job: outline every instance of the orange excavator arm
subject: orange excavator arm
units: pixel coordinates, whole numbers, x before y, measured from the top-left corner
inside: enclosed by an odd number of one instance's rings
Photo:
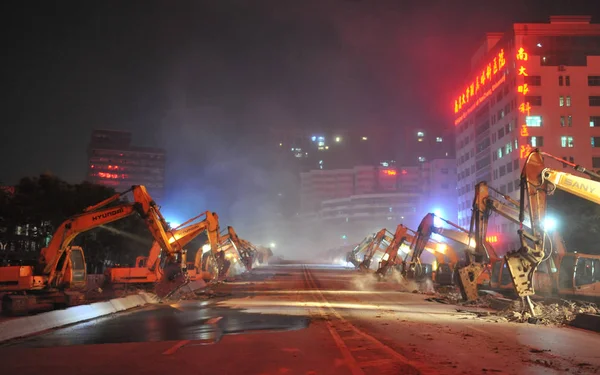
[[[412,254],[411,259],[411,263],[416,263],[421,256],[423,252],[427,247],[433,234],[437,234],[448,239],[464,245],[469,248],[473,248],[474,240],[470,239],[468,231],[449,221],[438,217],[440,219],[454,227],[454,229],[450,228],[443,228],[435,226],[435,221],[436,215],[432,213],[428,213],[422,220],[418,227],[415,238],[411,245],[411,250]],[[453,251],[447,251],[447,255],[453,263],[458,262],[458,256]]]
[[[378,269],[376,272],[377,274],[384,275],[388,272],[390,268],[396,264],[396,262],[398,251],[401,245],[407,241],[409,237],[408,232],[408,228],[400,223],[395,230],[394,236],[388,247],[385,249],[385,253]]]
[[[556,188],[600,205],[600,175],[581,166],[571,163],[537,149],[528,155],[521,174],[520,206],[519,221],[524,223],[528,212],[531,224],[530,230],[526,231],[523,224],[518,231],[521,247],[516,251],[508,253],[505,258],[506,264],[510,272],[515,291],[520,297],[524,297],[532,314],[534,313],[532,304],[529,297],[535,294],[533,279],[536,269],[546,256],[544,251],[546,238],[546,233],[543,227],[547,206],[547,196],[552,194]],[[593,180],[564,172],[560,172],[546,167],[544,160],[544,155],[572,168],[592,178]]]
[[[172,235],[169,239],[170,244],[176,243],[182,249],[205,230],[209,236],[218,237],[219,226],[218,215],[213,212],[207,211],[199,215],[188,220],[172,230]],[[149,254],[146,264],[149,269],[154,270],[158,262],[161,251],[161,245],[158,241],[154,241]],[[204,218],[200,221],[197,221],[202,218]],[[214,240],[217,242],[218,238]]]
[[[377,232],[374,236],[372,241],[367,246],[365,251],[365,255],[363,261],[359,264],[358,268],[362,270],[368,270],[370,267],[372,259],[377,251],[380,250],[382,243],[387,248],[388,244],[392,241],[393,235],[386,229],[384,228]]]
[[[136,185],[127,191],[113,196],[93,206],[86,208],[82,214],[76,215],[64,221],[57,229],[47,247],[42,249],[40,261],[44,266],[43,274],[48,276],[48,284],[52,286],[56,274],[59,261],[75,237],[81,233],[126,217],[137,212],[145,221],[153,236],[164,248],[171,257],[177,252],[177,248],[169,244],[168,225],[162,216],[155,202],[151,199],[144,186]],[[134,203],[125,203],[110,207],[105,206],[117,201],[128,192],[133,192]]]

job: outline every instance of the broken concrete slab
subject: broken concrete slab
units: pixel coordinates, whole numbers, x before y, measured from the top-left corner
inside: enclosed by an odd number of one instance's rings
[[[583,313],[577,315],[570,323],[571,326],[588,330],[598,332],[600,332],[600,315],[594,314]]]

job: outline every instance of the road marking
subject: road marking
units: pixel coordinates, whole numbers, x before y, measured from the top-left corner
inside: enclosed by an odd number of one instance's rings
[[[333,326],[330,321],[325,321],[326,325],[336,345],[340,351],[345,361],[345,363],[349,368],[353,375],[365,375],[364,371],[361,369],[356,360],[352,355],[349,349],[343,340]],[[311,281],[309,277],[308,270],[303,266],[303,272],[305,281],[308,287],[316,289],[316,285],[314,288],[311,284]],[[319,313],[323,318],[327,318],[327,315],[320,306],[316,306],[316,308]]]
[[[364,364],[370,367],[377,365],[373,364],[378,362],[377,366],[391,363],[392,359],[417,369],[422,375],[431,374],[438,374],[439,372],[422,363],[410,360],[402,355],[392,348],[381,342],[372,336],[364,332],[356,327],[337,312],[327,300],[316,284],[315,279],[306,266],[303,266],[304,270],[304,274],[308,286],[317,291],[313,297],[320,297],[321,301],[329,310],[342,324],[344,328],[348,328],[356,334],[353,337],[357,335],[369,341],[373,349],[377,348],[385,353],[392,358],[383,359],[367,361],[359,363],[352,357],[353,363],[360,367]],[[327,320],[328,328],[330,325],[330,332],[336,341],[336,336],[340,339],[347,351],[348,348],[339,335],[331,322]],[[326,315],[319,306],[319,312],[325,317]],[[361,368],[360,373],[364,374]],[[351,357],[353,355],[348,351]]]
[[[189,343],[190,343],[190,340],[182,340],[161,354],[166,355],[170,355],[174,354],[177,350]]]

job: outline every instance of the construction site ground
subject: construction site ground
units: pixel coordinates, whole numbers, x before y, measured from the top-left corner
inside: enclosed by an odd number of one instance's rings
[[[590,305],[582,304],[569,305],[563,301],[539,305],[541,318],[534,322],[508,302],[499,310],[491,308],[496,297],[484,297],[475,303],[459,303],[451,289],[441,294],[397,280],[378,281],[373,275],[334,266],[287,264],[259,268],[237,281],[220,283],[197,295],[188,294],[179,301],[149,306],[62,328],[0,345],[0,362],[5,373],[34,374],[44,373],[113,374],[137,373],[162,374],[176,372],[180,374],[551,374],[577,374],[600,373],[600,334],[564,325],[578,311],[592,311]]]

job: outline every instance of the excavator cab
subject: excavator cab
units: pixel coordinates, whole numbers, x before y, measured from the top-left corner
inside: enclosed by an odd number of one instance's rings
[[[87,279],[86,265],[84,253],[82,248],[78,246],[69,246],[62,254],[57,264],[58,274],[60,276],[55,279],[60,282],[55,286],[61,289],[81,289],[85,287]]]

